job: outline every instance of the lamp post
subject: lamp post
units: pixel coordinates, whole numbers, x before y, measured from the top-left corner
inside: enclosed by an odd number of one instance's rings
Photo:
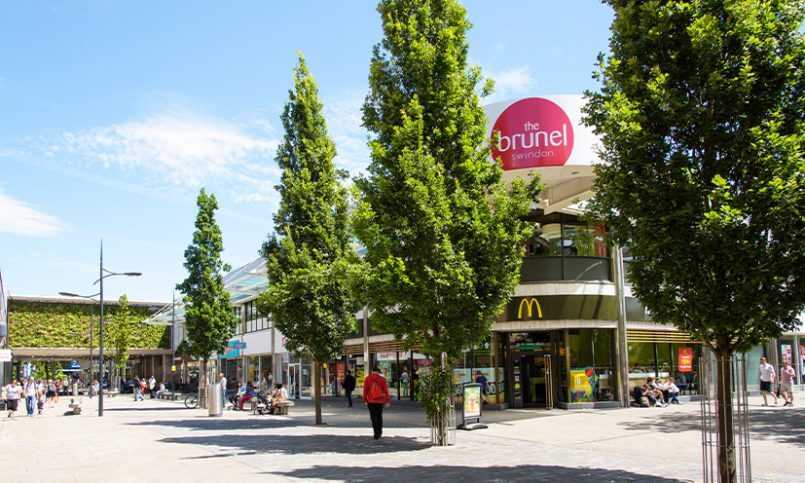
[[[94,282],[93,285],[101,284],[99,292],[95,295],[99,296],[100,313],[99,324],[99,376],[100,380],[98,396],[98,415],[103,417],[103,389],[104,367],[104,299],[103,280],[113,276],[140,276],[141,272],[113,272],[108,270],[103,267],[103,245],[101,239],[100,252],[99,279]],[[61,295],[82,297],[82,296],[64,292],[60,292]],[[90,298],[94,296],[83,296],[85,298]]]
[[[90,385],[92,384],[93,376],[93,313],[93,306],[90,304],[90,314],[89,345],[89,355]],[[98,299],[93,298],[99,295],[99,293],[88,295],[81,295],[69,292],[59,292],[59,295],[70,297],[75,297],[87,299],[98,303]],[[90,390],[90,398],[93,396]]]

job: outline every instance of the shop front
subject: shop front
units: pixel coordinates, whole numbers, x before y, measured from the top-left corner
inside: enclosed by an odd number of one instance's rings
[[[502,368],[493,380],[499,389],[495,397],[496,402],[514,408],[599,408],[620,406],[617,355],[617,307],[616,298],[609,283],[581,283],[543,284],[521,287],[521,292],[530,291],[533,295],[513,297],[501,319],[493,325],[498,352],[497,362]],[[649,376],[661,382],[675,381],[685,393],[695,394],[698,390],[698,366],[702,346],[691,341],[688,335],[672,327],[652,322],[649,315],[635,298],[626,297],[627,338],[628,382],[630,394],[635,385],[643,384]],[[537,291],[550,292],[543,296]]]

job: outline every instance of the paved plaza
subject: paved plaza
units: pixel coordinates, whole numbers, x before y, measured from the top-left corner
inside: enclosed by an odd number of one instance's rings
[[[410,403],[396,403],[385,413],[386,427],[382,440],[373,441],[367,412],[361,404],[348,409],[343,400],[324,400],[324,426],[313,426],[313,404],[302,400],[287,416],[255,416],[248,413],[227,411],[220,417],[208,417],[203,410],[189,410],[177,402],[150,400],[136,403],[127,397],[120,396],[107,400],[104,418],[97,418],[95,401],[85,400],[85,414],[65,417],[65,399],[41,416],[0,418],[0,466],[4,481],[32,480],[98,482],[121,481],[219,482],[228,481],[447,481],[452,480],[483,481],[701,481],[701,448],[697,402],[665,408],[639,408],[585,411],[508,410],[486,412],[489,429],[458,433],[454,447],[431,447],[428,443],[429,432],[420,409]],[[761,407],[759,398],[751,398],[753,481],[805,481],[805,408]]]

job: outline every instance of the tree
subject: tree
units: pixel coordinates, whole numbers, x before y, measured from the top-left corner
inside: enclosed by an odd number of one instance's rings
[[[275,233],[263,246],[262,253],[266,261],[269,289],[259,297],[258,307],[262,313],[270,314],[275,325],[287,339],[286,346],[292,352],[309,354],[312,359],[316,424],[322,424],[321,407],[320,366],[340,354],[345,337],[355,330],[355,312],[358,308],[351,296],[349,281],[356,256],[350,244],[348,217],[348,193],[341,183],[346,177],[345,173],[336,169],[333,160],[336,154],[335,145],[328,135],[316,84],[300,52],[297,66],[294,71],[294,89],[289,92],[289,98],[281,117],[285,133],[283,142],[278,149],[276,160],[282,171],[281,183],[276,188],[281,196],[280,208],[274,217]]]
[[[373,325],[392,333],[409,347],[419,346],[421,351],[434,357],[437,362],[425,379],[424,406],[439,445],[446,445],[446,415],[452,403],[452,361],[466,348],[487,339],[493,318],[498,316],[517,283],[525,239],[533,233],[533,226],[522,220],[540,187],[535,178],[528,186],[520,179],[513,181],[509,189],[503,181],[501,165],[489,161],[490,147],[485,135],[486,118],[478,97],[491,91],[491,83],[483,84],[479,67],[468,67],[466,31],[471,27],[463,7],[457,1],[384,0],[377,6],[383,22],[384,38],[374,49],[370,70],[370,92],[363,107],[363,124],[371,134],[369,176],[355,180],[362,198],[355,212],[355,232],[366,248],[365,289]]]
[[[110,358],[115,366],[121,370],[121,377],[125,378],[125,374],[126,364],[129,359],[129,355],[128,351],[132,342],[132,335],[136,321],[132,313],[127,296],[125,294],[120,296],[118,303],[118,307],[115,311],[111,321],[105,325],[108,343],[113,350],[112,355]],[[115,386],[119,379],[115,377]]]
[[[717,388],[720,481],[736,481],[732,406],[733,386],[728,358],[792,328],[805,300],[803,277],[805,266],[804,232],[803,97],[804,49],[801,28],[805,8],[802,1],[736,1],[708,0],[652,2],[609,0],[615,12],[609,57],[600,56],[600,92],[587,92],[586,120],[601,136],[601,154],[605,162],[597,167],[596,198],[592,208],[606,222],[611,239],[628,244],[634,257],[628,274],[635,294],[659,322],[672,323],[712,348],[717,362]]]
[[[184,266],[188,272],[188,277],[176,287],[183,295],[183,301],[185,305],[185,328],[192,352],[201,358],[199,385],[201,407],[206,407],[207,362],[213,352],[223,352],[238,322],[228,294],[224,287],[222,273],[229,269],[221,260],[220,254],[223,250],[222,236],[214,215],[218,205],[214,195],[207,195],[203,187],[197,199],[198,210],[192,244],[186,249]]]

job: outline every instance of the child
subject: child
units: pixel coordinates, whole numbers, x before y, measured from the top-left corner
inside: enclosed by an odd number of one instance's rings
[[[38,410],[38,414],[41,415],[46,401],[47,399],[45,392],[40,392],[38,396],[38,401],[37,406]]]

